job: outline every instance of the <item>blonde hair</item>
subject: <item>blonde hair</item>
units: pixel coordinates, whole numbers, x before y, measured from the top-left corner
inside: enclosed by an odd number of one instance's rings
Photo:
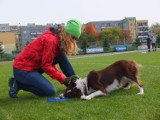
[[[72,41],[72,35],[68,34],[70,33],[65,32],[63,27],[61,26],[59,26],[58,29],[58,35],[60,39],[61,43],[61,45],[60,49],[64,51],[66,51],[64,52],[68,55],[72,55],[73,53],[73,55],[77,54],[78,50],[78,48],[76,43],[73,39]]]

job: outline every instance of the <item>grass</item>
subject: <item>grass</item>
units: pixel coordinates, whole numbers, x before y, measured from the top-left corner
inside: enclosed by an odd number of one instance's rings
[[[77,74],[81,77],[85,77],[89,71],[94,69],[98,70],[105,67],[110,64],[120,59],[135,60],[143,66],[140,71],[140,79],[145,89],[145,95],[137,95],[139,89],[135,86],[128,90],[120,90],[112,92],[109,96],[102,97],[98,97],[88,101],[77,99],[72,99],[68,101],[62,102],[56,102],[48,103],[46,97],[42,98],[43,97],[38,97],[30,93],[22,91],[19,92],[19,99],[12,99],[8,97],[8,79],[12,74],[12,62],[0,62],[0,120],[99,120],[103,119],[108,120],[160,120],[160,59],[160,51],[156,52],[148,52],[144,54],[140,52],[126,53],[124,54],[96,56],[83,57],[75,56],[70,57],[70,60]],[[65,90],[65,87],[49,77],[45,75],[57,88],[57,96]]]

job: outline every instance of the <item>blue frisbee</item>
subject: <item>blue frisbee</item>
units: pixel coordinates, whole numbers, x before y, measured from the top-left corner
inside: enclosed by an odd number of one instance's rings
[[[62,98],[57,97],[53,98],[48,98],[48,102],[54,102],[67,101],[71,99],[69,98]]]

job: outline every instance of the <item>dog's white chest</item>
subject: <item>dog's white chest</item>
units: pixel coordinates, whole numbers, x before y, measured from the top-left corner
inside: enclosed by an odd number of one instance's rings
[[[107,85],[106,91],[109,92],[110,92],[119,88],[119,84],[118,80],[115,79],[113,83],[108,86]]]

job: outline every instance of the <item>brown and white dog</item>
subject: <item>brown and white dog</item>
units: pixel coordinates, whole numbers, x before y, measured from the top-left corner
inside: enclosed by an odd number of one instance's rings
[[[68,87],[64,93],[65,94],[61,94],[60,97],[75,98],[75,97],[87,100],[89,100],[97,96],[101,96],[106,95],[110,92],[114,90],[122,88],[127,89],[129,89],[133,84],[137,85],[140,91],[138,94],[144,94],[144,90],[142,85],[140,84],[138,80],[139,76],[139,69],[141,65],[137,63],[134,61],[122,60],[120,60],[116,62],[103,69],[98,71],[94,71],[94,70],[89,73],[87,77],[82,79],[80,78],[76,80],[71,80],[71,81]]]

